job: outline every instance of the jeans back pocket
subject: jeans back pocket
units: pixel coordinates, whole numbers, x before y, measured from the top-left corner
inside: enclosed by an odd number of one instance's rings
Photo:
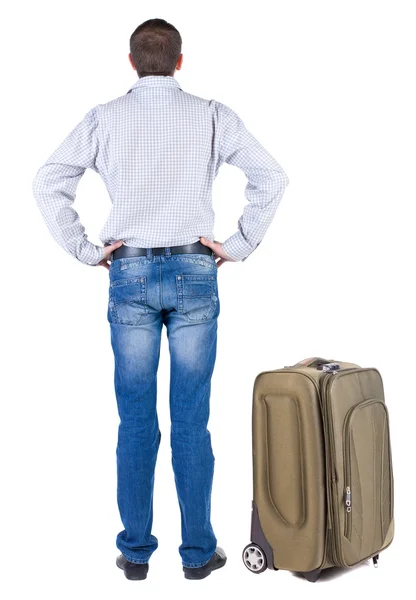
[[[191,322],[203,322],[214,317],[218,302],[217,283],[216,274],[177,274],[176,279],[178,306],[178,313],[183,315]]]
[[[108,320],[113,323],[129,325],[137,325],[141,320],[149,311],[147,304],[147,276],[141,276],[134,278],[124,278],[112,280],[110,284],[109,293]]]

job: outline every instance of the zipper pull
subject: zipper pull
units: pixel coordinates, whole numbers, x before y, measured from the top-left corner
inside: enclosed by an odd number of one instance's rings
[[[346,496],[345,500],[346,508],[347,512],[351,512],[352,509],[351,504],[351,490],[349,486],[346,487],[346,492],[345,496]]]

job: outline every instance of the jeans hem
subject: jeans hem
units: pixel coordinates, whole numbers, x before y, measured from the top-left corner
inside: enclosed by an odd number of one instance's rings
[[[135,558],[127,556],[123,551],[123,556],[130,562],[137,564],[147,564],[149,561],[149,559],[145,560],[137,559],[133,559]]]
[[[210,558],[206,561],[201,563],[186,563],[184,562],[182,563],[184,567],[189,568],[199,568],[204,566],[209,562]]]

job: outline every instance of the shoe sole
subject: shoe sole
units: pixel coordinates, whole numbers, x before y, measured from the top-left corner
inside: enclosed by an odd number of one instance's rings
[[[225,559],[222,563],[217,566],[214,567],[209,571],[205,573],[202,572],[200,575],[192,573],[185,571],[185,578],[191,580],[198,580],[203,579],[210,575],[212,572],[221,568],[226,564],[227,560],[227,558],[225,558]]]

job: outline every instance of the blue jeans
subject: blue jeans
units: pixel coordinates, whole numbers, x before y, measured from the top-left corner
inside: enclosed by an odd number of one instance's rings
[[[208,428],[211,379],[215,363],[217,340],[217,320],[220,310],[216,263],[212,254],[172,254],[167,247],[164,254],[140,256],[117,259],[111,263],[109,274],[109,297],[107,317],[111,327],[111,342],[115,360],[114,383],[120,421],[116,454],[117,468],[117,502],[124,529],[117,535],[116,546],[130,562],[146,563],[159,544],[152,532],[154,473],[161,436],[156,409],[158,368],[162,327],[166,324],[171,364],[170,377],[170,403],[172,463],[181,516],[182,543],[179,550],[183,566],[200,567],[207,563],[215,551],[217,541],[210,520],[214,458]]]

